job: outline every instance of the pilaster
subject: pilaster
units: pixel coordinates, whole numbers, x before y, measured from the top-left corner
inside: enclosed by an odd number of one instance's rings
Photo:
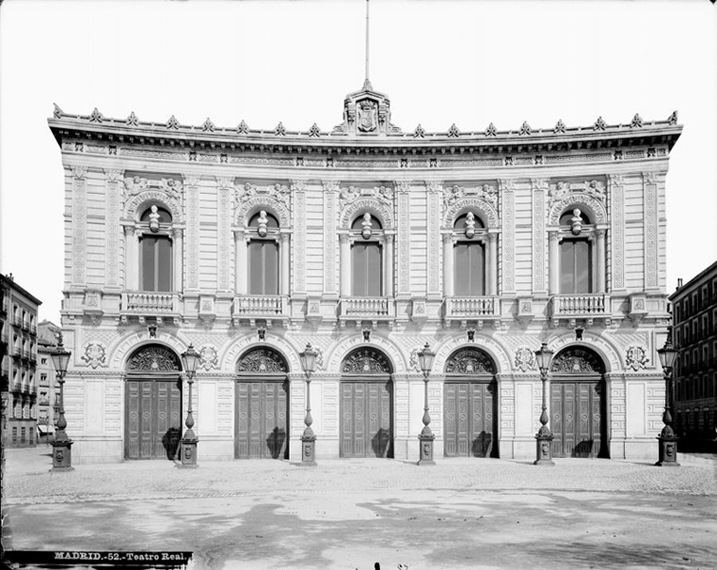
[[[409,183],[404,181],[396,182],[397,206],[397,230],[398,282],[398,286],[397,295],[406,297],[410,296],[410,250],[411,246],[410,225],[410,206]]]
[[[292,191],[294,207],[292,211],[293,216],[292,225],[294,230],[293,249],[294,270],[293,273],[294,280],[292,294],[306,295],[306,235],[307,229],[306,208],[306,199],[305,182],[301,181],[292,181]]]
[[[122,170],[111,169],[105,170],[106,180],[106,188],[105,233],[106,237],[105,248],[105,285],[109,288],[120,289],[120,274],[119,270],[120,248],[121,229],[119,224],[120,220],[120,204],[122,189],[120,184],[123,174]]]
[[[218,279],[217,288],[219,292],[229,292],[232,290],[231,278],[231,261],[232,257],[231,246],[231,234],[232,212],[231,204],[234,194],[234,179],[230,177],[217,177],[218,204],[217,213],[217,275]]]
[[[440,270],[440,223],[442,186],[434,182],[427,182],[427,257],[428,297],[441,297]]]
[[[84,287],[86,283],[87,234],[87,205],[86,201],[87,167],[81,166],[71,167],[73,184],[72,211],[72,287]]]
[[[610,211],[611,220],[610,233],[608,237],[609,243],[609,256],[611,260],[612,292],[624,290],[625,286],[625,230],[624,175],[609,175],[608,180],[608,191],[610,195],[610,202],[611,206]]]
[[[500,179],[499,186],[501,198],[502,220],[502,250],[501,254],[502,262],[501,266],[502,270],[502,289],[501,294],[515,294],[515,180],[511,179]]]
[[[335,296],[338,294],[336,277],[337,241],[336,236],[337,230],[338,208],[338,194],[339,186],[337,181],[330,180],[328,181],[322,181],[324,192],[324,207],[323,226],[324,234],[323,238],[324,244],[323,260],[324,264],[324,294],[328,296]]]
[[[533,276],[533,294],[544,294],[546,291],[545,272],[545,249],[546,239],[545,222],[546,218],[545,203],[545,196],[548,189],[548,181],[545,179],[531,179],[533,218],[533,225],[532,254],[533,264],[532,270]]]
[[[659,288],[659,280],[658,269],[659,265],[658,252],[658,196],[657,192],[658,178],[659,174],[655,172],[643,172],[643,198],[645,211],[644,230],[645,289],[652,289]]]
[[[187,288],[193,292],[198,292],[199,288],[199,244],[200,238],[199,215],[200,204],[199,195],[199,177],[194,175],[188,175],[184,177],[186,202],[186,217],[187,221],[186,236],[186,249],[187,253],[186,258]]]

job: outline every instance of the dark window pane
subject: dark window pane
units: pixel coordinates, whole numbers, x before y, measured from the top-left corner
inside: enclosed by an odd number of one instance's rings
[[[156,268],[157,266],[157,291],[168,292],[172,290],[171,284],[172,264],[172,250],[170,240],[164,237],[158,238],[157,243]]]
[[[485,295],[485,259],[484,254],[485,250],[483,244],[477,242],[473,243],[459,243],[454,247],[455,263],[454,262],[455,271],[454,294],[457,296],[481,296]]]
[[[575,242],[575,292],[581,294],[591,292],[592,277],[591,272],[590,246],[589,242],[581,240]]]
[[[156,238],[146,237],[141,240],[141,248],[142,254],[141,259],[142,281],[141,288],[145,291],[155,291],[155,274],[154,270],[155,264],[155,252]]]
[[[264,242],[263,246],[264,256],[264,294],[269,295],[278,295],[279,291],[279,286],[278,282],[279,274],[279,245],[275,242]]]
[[[563,294],[584,294],[592,292],[592,250],[590,242],[584,239],[578,240],[564,240],[560,245],[560,292]]]
[[[380,247],[377,243],[355,243],[352,249],[353,273],[353,296],[382,296],[382,259]]]
[[[270,241],[253,240],[250,244],[249,251],[249,293],[257,295],[278,295],[278,244],[274,242]]]
[[[141,241],[141,288],[145,291],[155,291],[168,292],[172,290],[172,247],[171,242],[167,236],[144,236]]]

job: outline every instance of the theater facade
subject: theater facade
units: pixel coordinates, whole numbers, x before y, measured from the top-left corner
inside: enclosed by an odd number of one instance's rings
[[[251,129],[244,121],[232,127],[181,124],[173,115],[165,122],[106,118],[96,109],[89,115],[70,115],[56,106],[48,124],[60,148],[65,180],[63,333],[72,357],[65,383],[65,410],[75,463],[175,458],[188,407],[188,387],[180,356],[191,345],[201,355],[192,393],[199,461],[253,458],[300,460],[307,385],[298,354],[310,343],[319,352],[310,387],[316,459],[361,457],[417,460],[424,407],[424,379],[416,355],[427,343],[436,354],[428,379],[428,401],[436,462],[456,457],[535,459],[543,387],[534,352],[544,343],[554,352],[546,388],[553,457],[655,459],[666,387],[655,350],[664,344],[669,320],[665,284],[665,188],[669,155],[681,132],[676,113],[662,121],[645,121],[637,115],[625,124],[608,124],[600,117],[590,126],[537,128],[461,130],[454,123],[447,131],[403,130],[391,122],[390,100],[368,83],[345,98],[342,123],[327,132],[314,124],[304,131]]]

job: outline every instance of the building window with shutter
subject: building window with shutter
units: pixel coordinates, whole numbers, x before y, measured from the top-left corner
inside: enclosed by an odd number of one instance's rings
[[[140,221],[144,227],[139,239],[140,245],[140,287],[142,291],[159,292],[172,292],[172,277],[173,261],[171,232],[172,226],[172,216],[166,209],[154,203],[141,216]]]

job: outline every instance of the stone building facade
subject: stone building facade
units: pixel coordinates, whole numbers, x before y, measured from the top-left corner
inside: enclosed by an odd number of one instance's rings
[[[682,440],[681,445],[688,448],[717,449],[714,442],[717,438],[717,261],[679,288],[670,297],[674,323],[673,340],[679,351],[674,372],[674,415],[675,427]]]
[[[534,458],[541,405],[541,383],[533,352],[545,341],[555,353],[547,389],[554,456],[654,458],[665,388],[655,350],[663,345],[669,318],[665,288],[665,181],[670,151],[681,133],[675,113],[665,121],[643,121],[637,114],[628,125],[608,125],[600,118],[590,127],[534,129],[525,122],[518,130],[462,132],[454,123],[445,133],[428,133],[420,125],[407,133],[391,123],[390,100],[367,84],[344,99],[343,122],[331,130],[250,129],[244,121],[229,129],[216,126],[209,118],[200,126],[183,125],[173,116],[163,123],[142,122],[134,113],[121,120],[106,118],[96,109],[88,116],[69,115],[57,107],[49,124],[60,148],[64,168],[66,266],[61,328],[72,357],[65,387],[65,409],[75,462],[174,457],[187,408],[187,387],[179,356],[191,345],[202,355],[192,395],[199,460],[270,457],[300,461],[307,386],[298,355],[309,343],[320,352],[309,388],[317,459],[367,456],[418,459],[424,407],[424,383],[416,353],[428,343],[437,355],[428,382],[428,403],[437,459],[456,456]]]
[[[27,447],[36,445],[37,421],[37,380],[36,376],[37,358],[37,331],[39,300],[14,281],[12,274],[0,275],[0,326],[1,332],[0,343],[0,359],[2,363],[2,430],[3,444],[9,447]]]

